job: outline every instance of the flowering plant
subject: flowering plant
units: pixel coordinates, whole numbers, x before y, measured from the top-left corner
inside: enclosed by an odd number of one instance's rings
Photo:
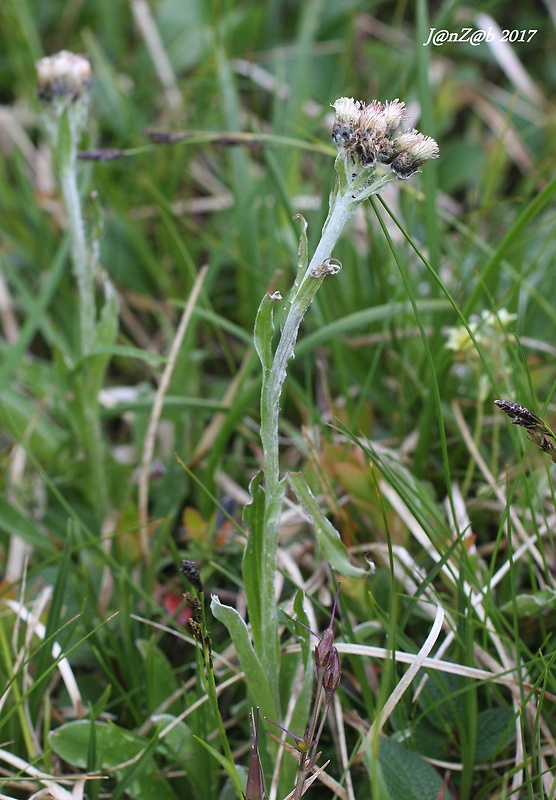
[[[265,295],[258,310],[254,332],[255,346],[262,365],[261,431],[264,467],[250,482],[251,503],[246,509],[245,518],[250,530],[243,561],[243,575],[250,619],[252,644],[245,624],[235,609],[221,604],[216,596],[212,601],[212,612],[228,627],[257,706],[261,707],[264,715],[276,720],[279,715],[278,681],[280,668],[278,618],[276,591],[277,554],[282,504],[288,486],[306,509],[314,525],[323,555],[337,572],[354,577],[363,577],[365,570],[352,564],[338,533],[323,513],[301,474],[280,475],[279,456],[279,408],[288,362],[293,357],[300,325],[324,279],[339,272],[342,265],[332,257],[333,250],[345,226],[361,203],[381,191],[389,182],[411,178],[427,160],[438,158],[439,150],[435,140],[412,129],[393,139],[393,134],[405,117],[405,105],[397,99],[383,104],[375,100],[368,104],[343,96],[332,104],[336,112],[332,128],[332,139],[338,151],[335,163],[337,180],[330,197],[329,209],[320,240],[310,261],[304,219],[298,254],[298,272],[284,312],[280,338],[273,352],[273,308],[282,298],[279,292]],[[327,661],[325,675],[317,652],[316,670],[319,687],[324,690],[326,708],[338,684],[340,675],[337,653],[330,657],[333,669]],[[311,738],[306,744],[312,755],[301,751],[299,777],[295,797],[299,797],[308,772],[316,763],[316,746]]]

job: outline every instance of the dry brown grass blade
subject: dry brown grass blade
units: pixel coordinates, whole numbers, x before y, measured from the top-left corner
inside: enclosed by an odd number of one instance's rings
[[[444,618],[444,609],[438,604],[433,625],[430,632],[409,668],[399,681],[387,700],[379,714],[371,726],[365,738],[366,741],[362,743],[357,754],[357,759],[362,759],[366,751],[366,744],[371,745],[374,737],[379,735],[380,731],[402,697],[424,664],[436,642],[441,631]]]
[[[159,79],[164,89],[164,95],[168,109],[172,111],[180,111],[184,105],[176,76],[164,46],[162,38],[154,19],[150,5],[144,0],[132,0],[131,7],[135,22],[142,36],[153,63]]]
[[[145,564],[150,563],[150,555],[148,525],[149,469],[153,456],[156,436],[166,394],[168,390],[178,354],[189,325],[196,304],[209,268],[205,266],[200,270],[190,294],[182,315],[154,401],[145,438],[139,476],[139,514],[141,554]]]
[[[193,453],[188,461],[188,465],[191,467],[197,464],[212,447],[226,419],[226,412],[215,413],[209,425],[205,429]],[[225,394],[222,401],[224,406],[231,406],[242,385],[243,379],[252,355],[252,350],[250,349],[245,353],[240,367]]]

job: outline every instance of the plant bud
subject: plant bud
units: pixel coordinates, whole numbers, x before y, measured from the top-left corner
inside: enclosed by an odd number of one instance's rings
[[[436,140],[413,129],[396,138],[393,143],[394,151],[395,156],[391,164],[391,168],[398,178],[407,179],[417,172],[427,160],[438,158],[439,154],[439,150]]]
[[[85,58],[67,51],[62,51],[52,56],[43,58],[36,62],[37,76],[37,93],[39,98],[44,101],[49,101],[57,99],[70,103],[87,96],[91,85],[91,69],[89,61]]]
[[[356,101],[352,98],[343,97],[338,99],[332,105],[336,112],[332,130],[332,139],[339,150],[346,148],[354,142],[356,135],[356,129],[359,123],[362,105],[360,101]]]
[[[332,696],[336,690],[341,680],[341,672],[339,662],[339,656],[337,648],[332,647],[329,664],[323,680],[323,687],[325,694],[327,703],[331,703]]]
[[[331,653],[335,648],[333,647],[334,637],[333,624],[338,597],[340,585],[338,585],[338,589],[336,595],[329,625],[322,636],[315,648],[315,658],[317,681],[321,681],[330,665]]]

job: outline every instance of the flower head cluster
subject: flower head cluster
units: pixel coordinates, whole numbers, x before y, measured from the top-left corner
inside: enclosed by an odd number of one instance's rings
[[[358,160],[363,169],[374,169],[378,161],[390,165],[393,172],[398,178],[405,179],[418,172],[425,161],[438,157],[439,149],[435,140],[413,129],[393,139],[392,135],[405,117],[405,104],[397,99],[383,104],[375,99],[368,104],[350,98],[342,97],[332,104],[336,112],[332,130],[332,138],[338,150]]]
[[[89,61],[85,58],[67,51],[62,51],[52,56],[42,58],[36,63],[37,75],[37,94],[40,99],[48,101],[58,97],[67,102],[73,102],[87,94],[91,84],[91,67]]]
[[[85,58],[67,51],[62,51],[52,56],[43,58],[36,62],[37,76],[37,94],[42,103],[42,120],[52,145],[55,146],[59,139],[61,119],[66,111],[72,140],[72,150],[76,150],[78,140],[85,127],[88,111],[89,91],[91,84],[91,67],[89,61]]]

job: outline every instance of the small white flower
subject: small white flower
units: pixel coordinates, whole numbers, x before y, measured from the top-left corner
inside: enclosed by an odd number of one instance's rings
[[[471,319],[468,327],[462,326],[455,326],[450,328],[448,334],[446,344],[446,348],[460,354],[469,353],[476,353],[475,349],[475,345],[470,335],[472,333],[476,342],[480,345],[482,337],[478,330],[479,324],[476,319]]]
[[[509,327],[511,323],[517,319],[517,314],[508,312],[506,308],[500,308],[497,313],[486,310],[481,311],[481,316],[483,323],[493,329],[503,330]]]

